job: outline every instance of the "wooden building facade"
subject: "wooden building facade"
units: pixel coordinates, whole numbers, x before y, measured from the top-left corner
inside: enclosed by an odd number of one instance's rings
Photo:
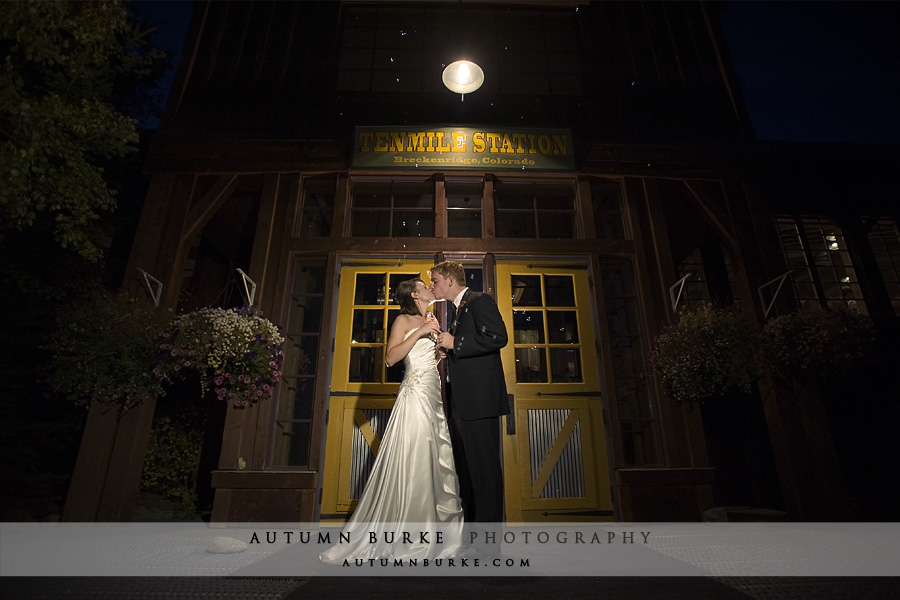
[[[164,282],[163,305],[183,309],[220,302],[220,291],[238,267],[258,284],[254,303],[285,331],[287,345],[284,378],[273,400],[226,412],[217,467],[211,473],[214,521],[340,521],[350,514],[367,474],[402,374],[384,366],[383,354],[394,306],[391,287],[448,257],[464,262],[471,285],[496,297],[511,337],[502,357],[514,410],[502,425],[507,521],[584,520],[696,520],[712,506],[735,503],[782,509],[795,518],[814,518],[841,503],[820,500],[828,480],[800,483],[802,423],[785,408],[784,393],[762,385],[727,416],[673,403],[648,374],[647,356],[654,336],[673,315],[671,290],[688,273],[684,302],[710,300],[737,305],[761,324],[766,308],[757,290],[790,268],[806,269],[775,309],[791,310],[796,301],[855,303],[890,327],[900,312],[895,186],[870,175],[891,156],[867,150],[775,148],[754,142],[717,25],[718,5],[705,2],[198,2],[167,109],[146,163],[151,182],[128,269],[142,268]],[[152,404],[103,452],[126,457],[111,481],[133,481],[152,412]],[[462,98],[443,87],[442,67],[462,57],[484,68],[485,85]],[[838,225],[815,207],[832,195],[864,194],[876,211]],[[94,490],[87,518],[126,518],[129,498],[109,504],[110,483]],[[471,162],[432,161],[442,144],[474,144],[478,138],[484,151]],[[842,250],[825,269],[818,258],[795,253],[801,236],[803,254],[836,240]],[[392,155],[392,163],[365,163],[365,142]],[[793,184],[813,193],[798,201]],[[710,418],[728,435],[710,434]]]

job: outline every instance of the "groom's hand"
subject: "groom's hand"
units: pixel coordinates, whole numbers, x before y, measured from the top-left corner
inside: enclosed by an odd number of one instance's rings
[[[449,349],[453,349],[454,340],[454,336],[447,332],[441,332],[438,337],[437,345],[443,348]]]

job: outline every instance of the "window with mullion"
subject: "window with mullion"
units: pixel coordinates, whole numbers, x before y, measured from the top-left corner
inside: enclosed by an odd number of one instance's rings
[[[275,466],[286,467],[309,467],[310,443],[316,382],[316,363],[320,341],[321,321],[324,296],[326,262],[324,258],[306,258],[296,260],[292,271],[288,313],[285,325],[285,354],[282,368],[284,375],[277,389],[274,432],[271,463]]]
[[[864,314],[868,314],[843,233],[835,224],[822,217],[779,217],[775,219],[787,267],[791,270],[794,289],[801,308],[816,308],[823,305],[832,308],[846,307]]]
[[[358,181],[353,184],[351,211],[351,235],[355,237],[434,237],[434,195],[432,182],[423,180],[405,181],[380,180],[382,181]]]
[[[299,225],[296,235],[300,237],[321,237],[331,235],[335,201],[336,178],[332,177],[316,178],[311,177],[303,179],[300,212]]]
[[[447,217],[448,237],[471,237],[478,238],[482,237],[482,206],[483,182],[468,182],[447,180],[445,186],[447,209]]]
[[[869,232],[868,237],[877,264],[890,299],[896,316],[900,316],[900,232],[896,221],[889,219],[880,219]]]
[[[630,465],[641,465],[657,463],[658,457],[655,428],[655,419],[645,360],[647,353],[641,329],[640,312],[634,278],[633,264],[627,259],[606,258],[601,260],[601,272],[607,325],[609,337],[608,341],[611,353],[610,359],[615,375],[615,395],[624,461]]]
[[[497,238],[508,238],[575,239],[575,223],[574,186],[572,182],[531,182],[527,183],[511,182],[498,182],[495,186],[495,225]]]

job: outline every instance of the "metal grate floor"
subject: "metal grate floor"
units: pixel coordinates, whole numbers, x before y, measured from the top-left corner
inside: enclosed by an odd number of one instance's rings
[[[713,577],[713,578],[758,600],[881,600],[900,597],[900,578],[878,577]]]
[[[181,600],[280,600],[304,583],[307,579],[273,578],[180,577],[4,577],[2,583],[4,597],[19,600],[154,600],[163,598]]]

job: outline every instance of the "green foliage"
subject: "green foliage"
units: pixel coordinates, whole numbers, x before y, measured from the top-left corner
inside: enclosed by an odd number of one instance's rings
[[[749,391],[755,378],[754,342],[750,328],[741,314],[735,311],[716,308],[710,304],[705,304],[700,307],[680,310],[677,323],[666,328],[654,341],[654,346],[650,356],[652,371],[677,402],[698,402],[722,395],[732,389]]]
[[[159,50],[146,48],[147,31],[130,22],[130,15],[121,0],[94,0],[82,2],[18,1],[0,3],[0,101],[0,235],[9,231],[24,231],[41,224],[51,229],[56,243],[94,261],[102,255],[92,227],[116,206],[115,191],[108,186],[102,164],[106,160],[134,151],[138,137],[135,118],[119,111],[160,75],[166,56]]]
[[[197,494],[195,490],[195,474],[197,469],[202,438],[202,420],[196,407],[182,406],[177,416],[167,415],[159,416],[155,419],[145,458],[141,481],[141,490],[163,495],[171,500],[180,501],[181,508],[176,513],[175,518],[193,518],[197,512]]]
[[[167,313],[142,300],[138,301],[124,293],[114,293],[101,289],[97,289],[74,301],[60,311],[57,330],[52,334],[47,348],[51,353],[48,382],[53,390],[78,405],[88,406],[94,401],[127,410],[151,395],[163,393],[162,383],[150,373],[159,347],[157,337],[169,320]]]
[[[762,373],[782,380],[798,377],[809,380],[826,381],[831,377],[848,375],[864,361],[871,357],[876,347],[876,337],[874,325],[870,318],[848,309],[834,310],[818,309],[781,316],[771,320],[764,327],[759,337],[759,361]]]

